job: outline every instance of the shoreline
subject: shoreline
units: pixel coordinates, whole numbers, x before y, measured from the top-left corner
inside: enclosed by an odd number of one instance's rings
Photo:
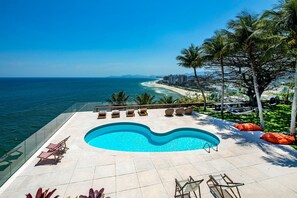
[[[153,87],[157,87],[167,89],[171,91],[175,92],[183,96],[193,96],[198,93],[194,91],[191,91],[184,89],[171,86],[157,83],[157,80],[155,81],[146,82],[146,86]]]

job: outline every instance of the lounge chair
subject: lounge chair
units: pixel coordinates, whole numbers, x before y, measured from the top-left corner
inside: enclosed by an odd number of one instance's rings
[[[39,154],[38,158],[40,158],[40,161],[39,162],[49,159],[52,157],[54,157],[54,159],[57,163],[61,158],[61,154],[59,149],[56,150],[44,152],[43,151]]]
[[[199,197],[201,197],[200,185],[203,181],[203,179],[195,181],[190,175],[189,179],[180,181],[179,182],[176,178],[175,181],[176,185],[175,190],[175,198],[182,198],[191,197],[190,194],[192,192],[193,192],[196,198],[197,198],[197,194],[194,192],[198,190],[199,194]]]
[[[165,116],[170,117],[172,117],[174,112],[174,109],[173,108],[169,108],[165,110]]]
[[[120,111],[118,110],[112,110],[111,117],[114,118],[119,118],[120,116]]]
[[[225,174],[221,174],[219,175],[211,175],[209,176],[210,178],[207,182],[208,187],[209,185],[210,191],[215,197],[225,198],[226,197],[233,197],[237,198],[238,197],[240,198],[241,196],[238,187],[245,185],[242,183],[238,183],[234,182]],[[235,188],[236,190],[238,192],[235,192]]]
[[[175,114],[178,116],[183,116],[184,114],[184,108],[178,108],[175,110]]]
[[[96,119],[105,119],[106,117],[106,111],[99,111],[98,114],[98,118]]]
[[[138,114],[141,116],[147,116],[148,115],[147,110],[146,108],[142,108],[138,110]]]
[[[49,144],[46,148],[50,149],[49,150],[49,151],[53,151],[59,149],[62,151],[65,151],[67,148],[66,144],[67,140],[71,137],[69,135],[68,137],[64,139],[60,142],[56,144],[52,143]]]
[[[185,114],[188,115],[192,115],[193,111],[193,107],[188,107],[183,110],[185,110]]]
[[[126,116],[129,117],[134,117],[135,116],[134,109],[127,109],[126,112]]]

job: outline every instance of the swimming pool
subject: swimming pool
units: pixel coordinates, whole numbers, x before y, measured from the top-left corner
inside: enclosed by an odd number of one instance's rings
[[[145,125],[129,122],[121,122],[119,123],[115,123],[103,125],[93,129],[87,133],[84,139],[89,145],[100,148],[111,150],[134,152],[164,152],[181,151],[203,149],[206,143],[212,147],[217,146],[220,142],[219,138],[213,134],[199,129],[191,128],[179,128],[162,134],[151,131],[150,128]]]

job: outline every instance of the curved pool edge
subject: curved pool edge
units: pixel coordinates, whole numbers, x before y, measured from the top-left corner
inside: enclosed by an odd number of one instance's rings
[[[139,126],[137,127],[145,128],[149,133],[145,131],[146,132],[140,131],[142,132],[136,131],[130,131],[133,132],[138,133],[146,137],[151,144],[152,141],[154,145],[158,145],[155,140],[154,137],[166,137],[173,136],[172,138],[167,141],[159,143],[161,144],[159,145],[165,144],[177,138],[192,137],[198,138],[207,142],[211,144],[211,148],[217,147],[220,143],[221,141],[219,137],[212,133],[199,128],[189,127],[182,127],[167,131],[163,132],[158,132],[152,131],[150,127],[144,124],[132,122],[116,122],[114,123],[110,123],[101,125],[94,128],[90,130],[85,134],[84,139],[87,144],[95,148],[98,148],[106,150],[121,152],[137,152],[141,153],[148,152],[158,152],[156,153],[165,152],[181,152],[186,151],[201,150],[204,148],[190,149],[184,150],[162,151],[145,151],[139,150],[135,151],[125,150],[121,150],[109,148],[104,148],[96,146],[93,145],[88,142],[95,138],[90,136],[93,132],[101,129],[102,128],[107,128],[111,126],[128,125]],[[190,130],[192,134],[193,133],[202,134],[206,136],[206,137],[209,136],[215,140],[216,141],[212,141],[207,138],[200,137],[188,135],[184,135],[182,130]],[[94,137],[96,137],[110,133],[114,133],[119,131],[109,131],[101,133],[98,135]]]

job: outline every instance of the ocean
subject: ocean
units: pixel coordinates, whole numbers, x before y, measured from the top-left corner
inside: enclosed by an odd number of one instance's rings
[[[180,98],[179,94],[166,89],[147,86],[147,82],[152,81],[155,79],[139,78],[53,78],[0,78],[0,156],[14,147],[38,130],[73,104],[79,102],[105,102],[115,92],[124,91],[130,98],[135,96],[144,92],[154,95],[157,99],[165,95],[170,95],[176,98]]]

